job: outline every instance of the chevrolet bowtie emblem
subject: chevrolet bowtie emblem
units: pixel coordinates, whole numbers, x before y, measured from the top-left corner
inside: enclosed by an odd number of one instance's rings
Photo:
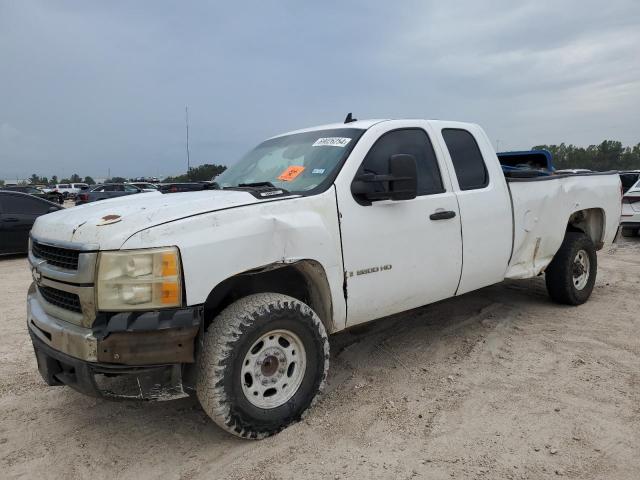
[[[32,270],[32,277],[34,281],[37,285],[40,285],[42,279],[42,275],[40,271],[35,267],[33,267]]]
[[[31,270],[33,281],[38,285],[40,285],[42,280],[42,274],[39,269],[38,267],[44,263],[46,262],[44,260],[31,267],[33,268]]]

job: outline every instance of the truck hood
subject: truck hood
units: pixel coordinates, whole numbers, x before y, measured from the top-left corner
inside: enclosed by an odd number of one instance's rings
[[[33,227],[32,234],[35,238],[57,242],[69,242],[81,244],[91,244],[101,250],[119,249],[130,236],[142,230],[164,223],[196,215],[265,201],[256,198],[248,192],[215,190],[164,194],[157,192],[144,193],[95,202],[62,210],[39,217]]]

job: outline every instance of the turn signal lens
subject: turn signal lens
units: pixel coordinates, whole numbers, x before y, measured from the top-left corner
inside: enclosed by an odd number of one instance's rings
[[[178,262],[177,255],[173,253],[162,253],[162,276],[174,276],[178,274]]]
[[[162,284],[161,297],[161,302],[165,305],[171,306],[175,305],[179,301],[180,293],[180,285],[176,282],[166,282]]]

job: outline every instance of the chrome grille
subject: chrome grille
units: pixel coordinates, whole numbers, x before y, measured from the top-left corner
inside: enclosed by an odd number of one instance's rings
[[[82,310],[79,296],[76,294],[68,292],[45,286],[39,286],[38,289],[43,298],[49,303],[61,308],[79,313],[82,313]]]
[[[46,260],[48,264],[62,268],[73,270],[77,270],[80,251],[47,245],[40,243],[36,240],[32,240],[32,253],[34,257]]]

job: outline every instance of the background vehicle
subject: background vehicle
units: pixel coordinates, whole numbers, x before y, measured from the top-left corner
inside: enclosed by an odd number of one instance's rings
[[[45,199],[49,201],[61,204],[64,202],[64,196],[56,191],[52,191],[46,192],[40,189],[34,187],[28,186],[9,186],[7,187],[0,187],[0,190],[15,191],[29,194],[30,195]]]
[[[132,185],[139,188],[144,191],[150,192],[154,191],[158,191],[158,187],[154,184],[146,182],[128,182],[127,185]]]
[[[626,189],[622,201],[622,209],[620,225],[621,225],[621,234],[626,237],[632,237],[640,234],[640,172],[636,172],[635,175],[636,182]],[[633,175],[630,174],[626,174],[626,180]]]
[[[200,182],[194,182],[172,183],[162,183],[158,185],[158,190],[164,193],[171,193],[206,190],[215,188],[213,182],[207,182],[204,181]]]
[[[65,199],[70,198],[72,199],[76,197],[77,194],[84,190],[88,189],[90,187],[85,183],[72,183],[68,184],[56,184],[54,187],[55,190],[63,195]]]
[[[63,209],[59,205],[41,198],[36,197],[32,195],[15,191],[0,190],[0,254],[25,253],[28,249],[28,243],[29,233],[36,219],[40,216]]]
[[[640,171],[624,171],[619,173],[621,181],[623,192],[625,193],[632,187],[640,180]]]
[[[67,384],[86,393],[149,398],[185,396],[184,388],[195,391],[204,410],[217,424],[235,435],[256,439],[270,435],[298,420],[324,385],[329,363],[328,334],[510,279],[530,278],[544,273],[549,296],[558,303],[578,305],[588,301],[598,272],[596,251],[612,241],[618,229],[621,199],[618,172],[514,177],[506,176],[486,134],[478,125],[458,122],[415,120],[356,121],[296,131],[266,140],[216,178],[215,190],[175,193],[171,199],[150,193],[133,201],[124,198],[59,212],[35,222],[29,260],[40,282],[33,284],[27,297],[28,324],[42,377],[51,385]],[[107,387],[94,381],[97,376],[118,382]]]
[[[546,150],[530,150],[526,151],[521,151],[499,152],[497,155],[499,162],[505,175],[513,177],[541,176],[553,174],[554,170],[551,153]]]
[[[85,192],[81,192],[77,197],[76,201],[76,205],[79,205],[96,201],[145,192],[136,186],[128,184],[111,183],[96,186],[92,189]]]

